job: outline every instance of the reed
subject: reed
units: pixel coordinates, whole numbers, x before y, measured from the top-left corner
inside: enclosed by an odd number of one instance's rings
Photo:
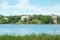
[[[16,35],[18,36],[13,35],[3,34],[5,35],[0,35],[0,40],[60,40],[60,35],[56,35],[46,34],[33,34],[27,35],[29,34],[25,35]]]

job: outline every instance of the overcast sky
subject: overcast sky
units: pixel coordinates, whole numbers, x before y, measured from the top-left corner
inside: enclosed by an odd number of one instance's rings
[[[24,14],[26,15],[31,14],[29,15],[34,14],[53,14],[60,15],[60,0],[0,0],[0,15],[24,15]]]

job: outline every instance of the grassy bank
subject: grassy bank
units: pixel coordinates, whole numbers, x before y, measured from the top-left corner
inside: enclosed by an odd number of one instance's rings
[[[40,34],[36,35],[36,34],[27,35],[21,36],[23,35],[14,36],[16,35],[8,35],[4,34],[6,35],[0,35],[0,40],[60,40],[60,35],[56,35],[44,34]]]

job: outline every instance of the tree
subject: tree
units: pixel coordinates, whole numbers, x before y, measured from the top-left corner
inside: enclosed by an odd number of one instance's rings
[[[39,20],[32,20],[31,23],[34,24],[41,24],[41,21]]]
[[[60,24],[60,17],[57,17],[57,23]]]
[[[50,23],[51,24],[53,20],[51,16],[42,16],[40,20],[41,20],[43,24],[49,24]]]
[[[19,21],[21,18],[20,16],[9,16],[8,19],[9,19],[9,23],[13,23],[13,24]]]

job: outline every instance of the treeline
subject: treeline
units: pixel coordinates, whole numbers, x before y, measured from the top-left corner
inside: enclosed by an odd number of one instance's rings
[[[0,40],[60,40],[60,35],[56,35],[46,34],[42,33],[44,34],[38,34],[37,36],[37,34],[25,35],[21,36],[23,35],[16,35],[18,36],[12,35],[6,35],[8,34],[4,35],[0,35]]]
[[[25,20],[21,21],[21,14],[20,16],[16,15],[18,16],[6,16],[0,15],[0,24],[53,24],[53,18],[49,15],[34,15],[32,16],[28,15],[30,16],[29,20],[23,19]],[[57,17],[57,23],[60,24],[60,17]]]
[[[14,24],[20,20],[22,18],[19,16],[6,16],[0,15],[0,24]]]

